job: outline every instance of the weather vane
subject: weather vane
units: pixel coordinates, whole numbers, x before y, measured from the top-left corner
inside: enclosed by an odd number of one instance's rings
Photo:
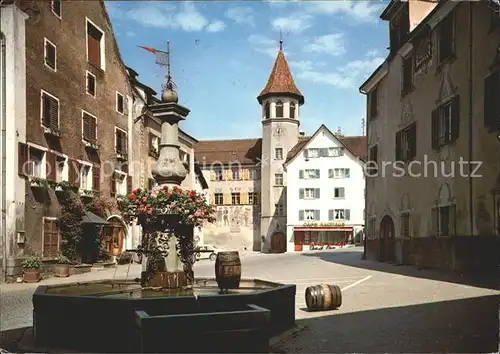
[[[139,47],[148,51],[155,54],[155,63],[160,66],[167,67],[166,81],[164,85],[162,85],[162,89],[174,89],[176,86],[172,79],[171,73],[170,56],[170,43],[171,42],[167,41],[167,51],[162,51],[155,48],[140,46]]]

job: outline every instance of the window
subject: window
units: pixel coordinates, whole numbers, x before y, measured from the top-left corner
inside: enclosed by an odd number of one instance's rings
[[[289,117],[291,118],[295,118],[296,116],[296,106],[294,102],[292,102],[290,103],[289,112]]]
[[[350,220],[350,209],[332,209],[334,210],[329,210],[329,220],[331,221],[336,220],[334,221],[340,220],[345,221]]]
[[[309,158],[330,157],[335,157],[344,156],[344,148],[342,147],[332,147],[328,148],[315,148],[305,149],[304,152],[304,156],[307,160]]]
[[[299,179],[319,179],[320,177],[320,170],[318,169],[307,169],[305,170],[299,170]]]
[[[270,118],[270,104],[271,103],[267,102],[264,107],[264,117],[266,118]]]
[[[105,69],[104,52],[105,54],[104,45],[104,32],[101,30],[87,19],[87,58],[88,62],[97,68],[103,70]]]
[[[333,169],[329,169],[329,178],[341,179],[346,178],[350,178],[350,169],[348,168],[337,168]]]
[[[59,100],[55,97],[51,95],[46,92],[42,91],[41,96],[41,115],[42,125],[46,127],[57,131],[59,128]]]
[[[344,154],[344,149],[339,147],[331,147],[333,148],[328,148],[327,156],[330,157],[336,157],[343,156]]]
[[[250,172],[250,179],[253,180],[258,180],[259,178],[259,170],[257,169],[251,169]]]
[[[370,120],[374,119],[377,117],[378,111],[378,88],[376,87],[370,92],[369,97],[369,104],[370,110],[369,114]]]
[[[221,193],[215,193],[214,196],[215,204],[218,205],[222,205],[223,203],[223,194]]]
[[[403,62],[402,71],[402,96],[406,95],[407,94],[412,90],[413,86],[413,59],[412,55],[407,56],[409,57],[404,58]]]
[[[66,170],[65,168],[66,164],[66,160],[64,157],[58,156],[56,158],[55,174],[55,181],[59,183],[65,180],[64,175]]]
[[[307,158],[316,158],[320,156],[319,151],[319,149],[315,148],[310,148],[312,149],[307,149],[304,151]]]
[[[405,162],[413,160],[416,156],[416,123],[412,123],[412,124],[396,133],[396,151],[395,155],[396,157],[396,161],[405,161]]]
[[[51,9],[54,14],[58,17],[61,18],[61,0],[52,0],[51,3]]]
[[[115,190],[117,195],[127,195],[127,176],[126,174],[121,172],[122,171],[115,171],[115,181],[116,185]],[[154,179],[153,182],[154,184]]]
[[[80,188],[83,190],[91,190],[91,184],[90,186],[91,181],[90,176],[91,167],[89,166],[84,166],[86,165],[82,166],[80,173]]]
[[[400,215],[400,219],[401,227],[400,236],[403,237],[407,238],[410,237],[410,213],[406,212]]]
[[[459,132],[459,97],[456,95],[453,99],[443,104],[432,112],[432,145],[433,149],[438,149],[446,145],[454,142],[458,138]]]
[[[44,178],[42,164],[44,156],[44,152],[32,147],[28,147],[28,157],[26,165],[25,172],[29,177]]]
[[[438,42],[439,50],[439,64],[450,58],[454,55],[454,36],[455,38],[454,29],[454,17],[452,13],[442,20],[442,21],[439,25],[439,38]]]
[[[83,117],[83,137],[84,141],[91,143],[96,143],[97,139],[97,137],[96,133],[97,129],[96,125],[97,121],[96,117],[89,114],[85,112],[84,111],[82,115]]]
[[[249,205],[250,204],[257,205],[258,203],[258,193],[252,192],[250,192],[248,196]]]
[[[338,188],[334,188],[334,198],[339,199],[344,199],[345,197],[345,188],[343,187],[336,187]]]
[[[401,10],[390,23],[390,47],[391,53],[394,53],[404,45],[407,40],[409,33],[410,26],[409,21],[409,7],[407,2]]]
[[[116,92],[116,110],[118,113],[123,114],[124,112],[124,98],[122,94],[118,92]]]
[[[498,103],[498,99],[500,96],[500,76],[498,70],[491,74],[485,79],[484,88],[484,124],[486,128],[493,129],[500,129],[500,106]]]
[[[320,218],[320,210],[305,210],[305,220],[319,220]]]
[[[127,133],[123,130],[117,127],[115,127],[115,152],[120,155],[126,155],[127,153],[128,144]]]
[[[320,189],[318,188],[304,188],[306,189],[301,188],[300,190],[299,188],[299,199],[319,199],[320,197]]]
[[[149,133],[148,149],[149,151],[148,152],[149,156],[150,156],[156,159],[158,156],[159,149],[160,139],[159,137],[151,133]]]
[[[235,180],[240,180],[240,172],[239,168],[232,168],[232,179]]]
[[[279,204],[275,204],[275,214],[278,216],[284,216],[284,210],[283,205]]]
[[[423,35],[415,41],[414,46],[414,71],[418,71],[420,69],[431,59],[432,55],[432,49],[431,34],[429,30],[426,30]]]
[[[231,193],[231,198],[233,206],[234,205],[240,204],[240,193]]]
[[[46,38],[44,38],[44,64],[55,72],[57,69],[57,52],[56,45],[50,41]]]
[[[432,215],[431,220],[433,227],[433,231],[434,235],[439,236],[455,236],[455,205],[449,205],[443,206],[436,207],[432,209]]]
[[[277,101],[275,104],[275,117],[278,118],[282,118],[284,114],[283,107],[283,102],[281,101]]]
[[[275,174],[275,185],[278,186],[283,186],[283,174]]]
[[[275,159],[278,160],[282,160],[283,158],[283,149],[281,148],[275,148]]]
[[[222,181],[223,179],[223,171],[220,169],[215,169],[214,172],[214,180],[217,181]]]
[[[49,218],[43,217],[43,249],[42,253],[44,258],[53,258],[58,256],[59,250],[59,243],[60,239],[59,234],[59,230],[57,226],[57,219],[53,218]]]
[[[86,92],[92,96],[95,97],[96,95],[96,77],[91,73],[87,71],[86,74]]]

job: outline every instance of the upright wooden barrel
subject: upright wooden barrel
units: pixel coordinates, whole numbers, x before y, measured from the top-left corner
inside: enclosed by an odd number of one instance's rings
[[[218,252],[215,263],[215,272],[216,280],[218,285],[221,290],[234,289],[239,288],[241,277],[241,262],[238,251],[231,251],[227,252]]]
[[[321,285],[311,286],[305,289],[305,297],[306,303],[308,310],[312,311],[325,310],[330,310],[335,309],[340,307],[342,303],[342,296],[340,288],[336,285],[319,284]]]

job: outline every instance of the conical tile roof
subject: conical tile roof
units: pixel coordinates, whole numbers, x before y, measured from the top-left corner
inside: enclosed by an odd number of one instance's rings
[[[280,49],[279,51],[272,70],[266,85],[257,98],[261,104],[263,99],[271,95],[275,95],[279,94],[290,95],[297,97],[301,106],[304,102],[304,97],[296,86],[291,72],[284,54],[283,50]]]

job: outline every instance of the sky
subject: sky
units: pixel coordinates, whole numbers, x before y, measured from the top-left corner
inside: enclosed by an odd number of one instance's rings
[[[172,75],[179,95],[179,103],[192,110],[180,127],[197,139],[225,139],[261,137],[261,108],[256,98],[265,85],[279,49],[280,32],[283,39],[283,48],[297,86],[306,100],[300,111],[301,130],[312,135],[322,123],[333,131],[340,127],[343,135],[363,135],[362,120],[365,116],[366,97],[359,93],[359,87],[385,59],[388,45],[388,24],[378,18],[387,3],[380,1],[343,1],[339,0],[321,1],[241,1],[169,1],[161,2],[105,1],[124,63],[138,72],[140,81],[160,92],[166,69],[155,64],[155,55],[138,47],[143,46],[166,50],[168,40],[170,45]]]

